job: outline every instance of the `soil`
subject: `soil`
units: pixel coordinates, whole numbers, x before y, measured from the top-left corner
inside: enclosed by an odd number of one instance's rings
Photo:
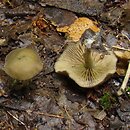
[[[102,37],[103,41],[108,41],[107,46],[111,47],[116,40],[124,47],[129,48],[129,43],[126,38],[124,40],[122,37],[118,38],[116,36],[121,34],[122,30],[127,32],[129,38],[130,32],[128,28],[130,24],[130,18],[125,8],[130,9],[126,6],[130,4],[125,0],[113,0],[115,1],[105,0],[84,0],[80,1],[76,0],[62,0],[40,0],[36,1],[26,0],[2,0],[0,3],[0,72],[0,130],[130,130],[130,100],[129,91],[125,92],[122,96],[118,96],[117,92],[123,81],[124,77],[117,74],[115,74],[104,83],[96,87],[83,89],[72,80],[66,76],[61,75],[56,73],[54,69],[54,65],[57,59],[64,50],[67,45],[67,39],[65,34],[57,31],[55,27],[60,27],[67,26],[73,23],[76,18],[81,17],[87,17],[97,22],[102,30]],[[36,48],[44,64],[43,70],[38,75],[31,79],[26,81],[18,81],[8,76],[2,69],[4,65],[6,55],[11,51],[17,48],[30,46],[30,45]],[[127,85],[130,86],[130,80]]]

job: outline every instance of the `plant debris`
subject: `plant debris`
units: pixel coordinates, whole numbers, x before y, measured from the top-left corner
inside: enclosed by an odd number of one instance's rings
[[[129,24],[130,18],[130,2],[123,0],[107,1],[109,0],[30,0],[2,0],[0,3],[0,130],[51,130],[49,129],[57,130],[93,130],[130,129],[130,112],[129,108],[130,90],[130,84],[129,75],[127,78],[127,85],[125,84],[126,88],[120,96],[117,93],[122,83],[129,65],[130,35],[130,28]],[[79,83],[55,72],[55,65],[66,51],[69,50],[73,53],[66,54],[67,58],[63,59],[68,63],[68,59],[70,60],[68,66],[63,66],[63,69],[72,69],[84,59],[81,57],[90,57],[94,60],[101,59],[107,63],[104,67],[99,66],[97,69],[102,71],[103,68],[105,73],[112,69],[109,66],[115,58],[114,69],[111,76],[105,80],[106,75],[105,76],[100,84],[96,83],[97,87],[89,88],[79,87]],[[34,74],[29,72],[27,73],[20,72],[26,77],[33,74],[27,81],[20,80],[15,80],[16,77],[12,78],[2,70],[9,55],[16,50],[29,48],[33,45],[36,56],[40,58],[40,62],[42,66],[40,70]],[[35,63],[29,65],[29,60],[26,60],[26,65],[21,65],[24,70],[31,66],[30,69],[34,67]],[[90,70],[89,73],[89,83],[93,83],[91,87],[94,85],[93,78],[90,77],[94,77]],[[18,69],[18,72],[22,70],[17,65],[12,69],[14,70]],[[83,51],[87,51],[87,56],[80,55]],[[119,53],[121,57],[115,56],[115,51]],[[107,61],[107,57],[111,57],[111,52],[114,58],[110,58]],[[93,65],[94,66],[100,63],[95,61]],[[76,59],[75,65],[71,66],[74,60]],[[81,72],[80,68],[75,71]],[[80,79],[79,74],[77,74],[78,79]],[[88,63],[86,58],[87,66],[89,66]],[[73,61],[70,57],[74,57]],[[101,78],[99,75],[97,78]],[[70,49],[71,46],[73,50]]]
[[[86,30],[90,28],[91,30],[95,32],[99,32],[100,29],[95,25],[93,21],[87,18],[83,17],[77,19],[73,22],[75,23],[73,23],[69,26],[59,27],[58,26],[57,31],[61,32],[65,32],[68,33],[68,34],[71,40],[72,39],[74,41],[79,41],[82,35],[85,31]]]
[[[96,1],[98,0],[93,0],[93,2],[92,2],[88,0],[81,0],[83,1],[75,0],[41,0],[38,2],[42,5],[46,5],[53,6],[60,8],[69,10],[75,12],[88,15],[94,16],[99,15],[103,8],[103,3]]]

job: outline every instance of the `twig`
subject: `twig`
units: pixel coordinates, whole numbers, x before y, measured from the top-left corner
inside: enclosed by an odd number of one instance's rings
[[[34,113],[41,115],[52,117],[59,118],[63,119],[64,117],[59,115],[46,113],[33,111],[33,112],[29,110],[30,111],[18,108],[15,108],[10,106],[6,106],[2,104],[0,104],[0,110],[2,108],[8,110],[12,110],[20,112],[23,111],[21,112]]]
[[[38,115],[42,115],[50,117],[59,118],[63,119],[64,117],[59,115],[46,113],[40,112],[32,112],[38,114]]]
[[[130,60],[129,63],[127,71],[123,82],[120,88],[117,93],[119,96],[123,94],[123,91],[125,91],[129,78],[130,74]]]
[[[18,108],[17,108],[10,106],[5,105],[1,103],[0,104],[0,109],[12,110],[20,112],[23,111],[25,112],[26,110]]]
[[[7,112],[8,114],[20,123],[24,126],[26,130],[29,130],[25,124],[26,123],[24,123],[16,117],[11,113],[8,111]]]
[[[72,118],[68,112],[65,104],[64,108],[66,113],[70,120],[72,119]]]
[[[112,46],[112,48],[121,50],[128,51],[130,52],[130,49],[127,49],[122,47],[116,46]]]
[[[69,120],[69,125],[68,128],[69,126],[68,130],[71,130],[72,121],[72,117],[70,115],[67,110],[66,106],[65,104],[64,108],[67,115],[70,121]]]
[[[117,38],[121,36],[125,37],[125,39],[126,37],[129,42],[130,40],[128,35],[130,34],[125,34],[128,32],[124,31],[121,31],[121,34],[119,34],[116,36]]]

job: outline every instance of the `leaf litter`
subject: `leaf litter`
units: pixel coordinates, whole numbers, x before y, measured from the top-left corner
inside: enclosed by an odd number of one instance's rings
[[[0,18],[1,28],[0,35],[0,39],[4,40],[0,46],[0,68],[3,67],[5,58],[11,51],[17,48],[26,47],[31,44],[35,45],[41,59],[44,63],[44,70],[34,77],[25,83],[15,80],[8,76],[0,69],[0,125],[1,130],[12,129],[29,129],[27,130],[36,129],[40,130],[49,129],[92,129],[117,129],[122,128],[129,129],[130,118],[129,111],[129,94],[127,89],[127,94],[124,90],[122,96],[117,96],[117,92],[122,84],[125,75],[115,74],[108,80],[102,84],[92,89],[83,89],[70,79],[55,73],[54,69],[54,65],[56,61],[70,41],[71,42],[82,40],[82,35],[87,29],[91,29],[95,32],[101,32],[100,44],[104,46],[105,50],[109,49],[112,51],[116,49],[129,51],[129,6],[125,6],[130,3],[120,1],[114,2],[105,2],[93,1],[93,3],[87,0],[80,1],[76,0],[76,1],[70,0],[71,4],[64,3],[64,0],[62,5],[59,1],[47,0],[32,1],[34,2],[21,0],[20,4],[18,0],[9,1],[3,0],[0,6],[1,17]],[[110,93],[110,95],[104,100],[104,93]],[[111,107],[104,106],[108,101]],[[97,44],[96,49],[103,50]],[[128,62],[124,68],[126,73]],[[130,81],[128,79],[127,86],[130,86]],[[69,40],[65,33],[69,33]],[[21,88],[18,90],[15,89],[16,86]],[[64,29],[61,31],[57,30],[59,29]],[[74,23],[78,20],[77,24]],[[90,3],[85,5],[84,3]]]

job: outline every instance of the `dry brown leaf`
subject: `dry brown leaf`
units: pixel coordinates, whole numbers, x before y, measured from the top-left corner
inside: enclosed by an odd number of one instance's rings
[[[106,116],[107,115],[105,111],[103,110],[99,111],[101,110],[97,110],[94,114],[93,116],[95,116],[93,117],[99,120],[103,120]]]
[[[76,19],[73,24],[72,24],[68,26],[61,27],[57,27],[57,31],[62,32],[68,33],[69,37],[74,41],[79,41],[79,40],[84,32],[85,32],[86,29],[90,29],[94,31],[95,32],[97,32],[101,30],[95,25],[93,21],[87,18],[83,17],[80,18]]]
[[[4,39],[0,38],[0,46],[3,45],[7,44],[6,43],[6,39]]]

